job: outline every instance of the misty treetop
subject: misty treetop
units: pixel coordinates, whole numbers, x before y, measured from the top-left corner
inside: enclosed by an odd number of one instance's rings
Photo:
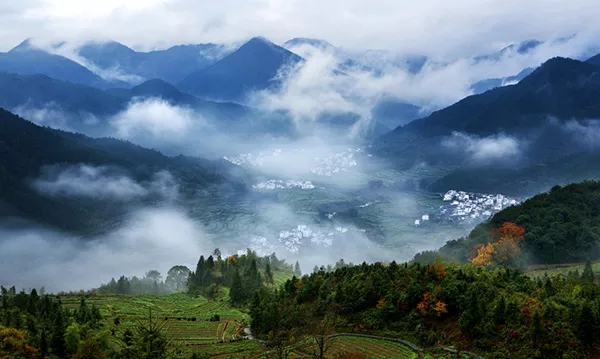
[[[293,266],[278,258],[275,253],[267,256],[260,257],[253,251],[249,250],[243,255],[236,254],[225,257],[221,257],[221,251],[217,248],[208,256],[201,255],[193,271],[182,265],[176,265],[171,268],[164,279],[161,273],[155,270],[149,270],[143,278],[122,276],[117,279],[113,278],[107,283],[102,285],[94,291],[100,294],[139,295],[165,295],[177,292],[187,292],[194,295],[202,295],[212,299],[221,293],[223,288],[230,288],[229,295],[231,303],[235,305],[241,305],[247,302],[251,297],[253,292],[263,286],[273,286],[275,273],[287,273],[291,276],[294,270],[299,274],[299,263]]]

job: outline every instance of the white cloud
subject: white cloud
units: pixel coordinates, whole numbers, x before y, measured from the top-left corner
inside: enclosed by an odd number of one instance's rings
[[[578,144],[588,149],[597,149],[600,145],[600,120],[587,120],[585,121],[569,121],[564,124],[564,130],[569,134],[576,140]]]
[[[213,249],[204,235],[202,227],[178,210],[167,208],[140,211],[132,216],[121,229],[102,237],[87,241],[54,231],[31,228],[19,230],[8,230],[0,227],[0,236],[3,240],[0,244],[0,272],[4,273],[0,280],[0,285],[16,285],[20,288],[44,287],[50,291],[90,289],[108,281],[113,277],[138,275],[142,276],[147,270],[156,269],[165,274],[172,265],[180,264],[193,268],[200,255],[208,253]]]
[[[163,0],[141,1],[111,0],[91,3],[72,0],[30,0],[17,4],[2,4],[0,10],[4,26],[0,33],[3,47],[8,48],[26,37],[44,36],[58,38],[111,38],[135,46],[150,48],[160,44],[168,45],[199,42],[232,42],[252,36],[263,35],[280,43],[292,37],[301,36],[323,38],[334,44],[350,48],[386,48],[412,53],[437,54],[441,56],[453,56],[459,53],[477,53],[529,38],[546,38],[586,31],[597,32],[600,26],[596,20],[600,14],[600,8],[595,0],[531,0],[526,2],[514,0],[500,2],[492,0],[463,0],[450,2],[438,0],[424,2],[377,0],[367,2],[359,0],[321,2],[314,0],[291,1],[269,0],[222,0],[218,4],[188,0]]]
[[[45,174],[32,182],[33,187],[40,192],[52,196],[61,195],[118,200],[125,201],[145,196],[151,193],[157,193],[168,199],[176,198],[178,191],[178,186],[171,174],[165,171],[158,172],[151,183],[146,186],[141,185],[129,177],[115,170],[105,166],[96,167],[89,165],[82,164],[62,169],[52,166],[44,168]]]
[[[11,110],[22,117],[39,125],[75,132],[70,123],[76,116],[78,118],[78,122],[84,125],[95,125],[99,123],[99,119],[91,114],[87,113],[74,114],[65,112],[57,103],[48,103],[42,107],[33,106],[29,103],[24,103]]]
[[[193,110],[171,105],[166,100],[154,98],[148,99],[136,99],[129,104],[126,110],[116,115],[110,122],[115,129],[118,136],[126,139],[133,138],[141,134],[150,134],[153,136],[170,136],[179,137],[184,135],[195,125],[203,121]]]
[[[486,137],[482,137],[474,136],[458,132],[454,132],[451,137],[445,139],[442,144],[447,148],[464,152],[469,155],[472,160],[478,162],[485,162],[493,160],[503,160],[507,159],[514,160],[519,158],[522,153],[522,149],[523,143],[513,137],[502,134],[494,135]]]

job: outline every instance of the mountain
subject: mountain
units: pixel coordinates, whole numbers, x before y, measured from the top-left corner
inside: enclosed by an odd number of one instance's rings
[[[545,42],[533,39],[532,40],[528,40],[515,44],[511,44],[507,46],[496,52],[491,53],[477,56],[474,58],[475,62],[486,61],[497,61],[506,56],[524,55],[534,50]]]
[[[227,167],[223,164],[199,159],[183,157],[167,157],[156,151],[145,149],[127,142],[111,139],[94,139],[81,135],[40,127],[0,108],[0,154],[4,160],[0,164],[0,200],[15,211],[11,214],[60,229],[83,234],[92,234],[106,231],[118,225],[130,208],[138,204],[152,205],[159,199],[146,195],[123,201],[98,196],[88,197],[69,193],[54,195],[35,189],[31,182],[47,174],[49,168],[64,170],[84,165],[94,168],[109,168],[120,177],[120,187],[139,189],[150,185],[158,172],[167,171],[180,183],[182,193],[195,193],[204,199],[206,205],[222,201],[221,195],[229,190],[235,192],[244,191],[245,184],[230,181],[227,176]],[[140,185],[127,185],[128,181],[122,180],[124,175]],[[85,189],[94,188],[92,183]]]
[[[118,70],[126,75],[138,77],[138,82],[148,79],[160,79],[175,85],[191,73],[213,64],[231,52],[226,46],[215,44],[178,45],[167,49],[147,52],[139,52],[117,42],[112,41],[104,43],[88,43],[78,48],[78,54],[99,68],[105,70]]]
[[[103,88],[115,87],[115,83],[109,83],[83,66],[65,57],[48,53],[47,51],[34,47],[29,40],[27,40],[6,53],[0,53],[0,72],[6,72],[26,75],[43,74],[58,79],[78,84]]]
[[[421,108],[417,106],[396,100],[382,100],[373,107],[371,111],[371,115],[377,122],[391,130],[395,128],[406,124],[420,117],[421,115]]]
[[[130,89],[116,89],[102,90],[92,87],[74,84],[54,79],[44,75],[24,75],[0,73],[0,92],[6,95],[0,97],[0,106],[16,111],[23,115],[27,114],[28,110],[39,111],[57,111],[67,128],[93,135],[106,135],[107,121],[113,116],[124,110],[134,101],[154,98],[166,100],[171,105],[194,109],[216,127],[227,131],[243,133],[247,131],[253,134],[272,131],[276,134],[290,130],[290,124],[281,124],[282,119],[281,115],[266,115],[257,110],[234,103],[207,101],[181,91],[172,85],[161,80],[151,80]],[[95,117],[98,121],[88,122],[90,116]]]
[[[600,54],[598,54],[586,60],[586,62],[597,66],[600,66]]]
[[[263,38],[256,37],[250,40],[234,52],[212,65],[191,74],[177,85],[185,91],[204,98],[223,101],[243,101],[249,93],[279,86],[282,81],[275,78],[278,72],[286,66],[294,66],[304,61],[301,57],[281,47],[274,44]]]
[[[535,70],[534,68],[526,68],[520,72],[516,75],[502,78],[492,78],[479,81],[475,83],[471,86],[471,89],[474,94],[479,94],[492,89],[508,85],[516,84]]]
[[[600,104],[596,100],[600,95],[600,67],[575,60],[563,58],[552,58],[517,84],[494,89],[479,95],[470,96],[444,109],[434,112],[429,116],[412,122],[405,126],[397,128],[377,141],[379,148],[390,155],[428,160],[440,153],[432,147],[439,147],[440,140],[456,132],[484,137],[501,133],[519,135],[535,129],[547,122],[550,116],[563,120],[598,118],[600,114]]]

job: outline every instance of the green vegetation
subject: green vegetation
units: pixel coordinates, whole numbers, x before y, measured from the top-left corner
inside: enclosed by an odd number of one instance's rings
[[[450,241],[439,250],[439,254],[443,257],[464,262],[468,260],[469,253],[478,245],[490,243],[491,239],[490,232],[507,222],[513,222],[525,229],[524,239],[520,245],[522,250],[521,265],[542,264],[580,263],[590,259],[594,260],[600,258],[600,230],[598,223],[600,216],[600,181],[587,181],[582,183],[568,185],[564,187],[556,186],[546,193],[539,194],[516,206],[510,207],[498,213],[488,221],[479,225],[465,238]],[[416,260],[424,262],[431,262],[435,256],[435,252],[417,255]]]
[[[437,345],[453,345],[462,350],[468,349],[482,354],[488,358],[580,358],[598,355],[596,347],[600,340],[596,333],[600,320],[600,289],[590,268],[587,275],[546,277],[534,280],[517,270],[506,268],[491,270],[471,264],[461,266],[438,263],[424,266],[418,263],[399,265],[394,262],[386,266],[380,264],[349,266],[330,272],[321,271],[288,281],[281,289],[274,291],[263,289],[256,293],[250,307],[252,332],[275,348],[286,342],[280,338],[306,336],[318,339],[335,332],[349,332],[399,337],[411,340],[425,347]]]

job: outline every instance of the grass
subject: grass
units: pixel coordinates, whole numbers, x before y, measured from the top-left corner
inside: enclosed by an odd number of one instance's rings
[[[364,338],[349,336],[341,336],[333,339],[331,354],[344,353],[358,353],[366,355],[369,359],[410,359],[417,358],[417,354],[410,348],[402,344],[389,341],[368,338]]]
[[[550,265],[540,265],[530,266],[526,272],[528,276],[535,278],[538,277],[543,277],[545,273],[549,276],[560,275],[567,275],[568,272],[578,270],[581,275],[584,269],[585,263],[570,263],[572,264]],[[593,262],[592,265],[593,272],[598,276],[600,276],[600,261],[598,262]]]
[[[221,351],[225,353],[232,352],[231,345],[239,345],[235,342],[228,345],[214,345],[225,339],[226,344],[231,341],[233,334],[238,332],[242,327],[242,323],[249,320],[248,315],[237,309],[231,307],[225,298],[211,301],[202,297],[194,298],[185,294],[174,294],[166,296],[130,296],[108,295],[93,295],[86,298],[86,302],[97,306],[101,311],[106,328],[120,332],[128,328],[133,328],[138,322],[147,319],[151,309],[153,317],[160,321],[164,321],[166,335],[175,346],[184,347],[188,352],[201,349],[202,353],[207,345],[219,355]],[[66,307],[74,308],[79,305],[79,296],[62,296],[62,302]],[[211,317],[216,314],[220,316],[220,322],[210,322]],[[120,322],[117,326],[115,323],[117,317]]]
[[[174,346],[183,349],[182,358],[187,358],[194,352],[211,355],[210,357],[223,359],[264,358],[264,347],[260,342],[243,339],[243,323],[250,321],[247,314],[229,305],[226,299],[209,300],[201,297],[195,298],[182,293],[165,296],[148,296],[92,295],[86,298],[86,302],[97,306],[101,311],[106,328],[120,333],[127,328],[132,328],[138,323],[146,319],[151,309],[154,318],[165,322],[165,333]],[[341,335],[332,339],[332,346],[328,354],[330,356],[345,353],[361,354],[370,359],[416,359],[420,358],[431,359],[455,358],[449,354],[440,352],[415,352],[406,345],[390,341]],[[303,341],[297,345],[289,359],[310,358],[307,343]],[[75,309],[79,304],[80,297],[75,295],[61,297],[64,306]],[[214,323],[209,319],[215,314],[220,315],[220,321]],[[281,281],[285,279],[282,273],[275,281]],[[117,317],[120,321],[119,325],[114,324]]]

